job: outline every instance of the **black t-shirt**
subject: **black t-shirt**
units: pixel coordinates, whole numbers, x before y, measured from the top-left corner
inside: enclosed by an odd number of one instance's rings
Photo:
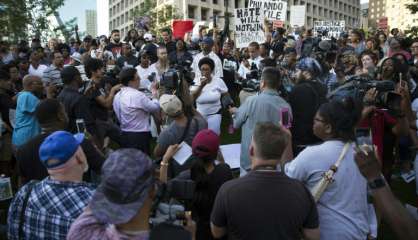
[[[210,217],[215,199],[218,191],[223,184],[229,180],[233,179],[232,173],[229,165],[221,163],[215,166],[214,170],[208,175],[209,181],[207,187],[199,190],[195,189],[195,199],[200,199],[200,201],[194,201],[192,208],[193,217],[197,222],[197,227],[196,238],[202,240],[213,239],[210,229]],[[191,173],[189,169],[179,174],[180,175],[174,179],[176,180],[184,179],[191,180]]]
[[[221,55],[218,57],[220,57],[223,67],[223,79],[229,90],[235,87],[235,72],[237,72],[239,67],[239,63],[234,57],[230,56],[224,57],[226,56]]]
[[[106,97],[106,92],[104,86],[104,84],[96,84],[96,88],[90,92],[87,96],[89,100],[91,113],[94,119],[98,119],[100,120],[107,121],[108,117],[108,109],[99,104],[97,100],[95,99],[100,96]]]
[[[0,111],[1,113],[2,121],[6,123],[11,127],[10,121],[9,118],[9,111],[10,109],[14,109],[16,108],[16,104],[12,99],[13,93],[8,91],[0,92]]]
[[[119,53],[120,55],[121,53],[122,47],[122,43],[120,42],[118,43],[108,43],[110,44],[106,46],[105,50],[111,51],[113,55],[113,56],[117,57]]]
[[[132,55],[128,57],[124,56],[122,56],[117,59],[117,64],[121,70],[124,67],[130,67],[135,68],[139,63],[138,58],[136,58],[136,57]]]
[[[292,90],[289,95],[289,103],[291,106],[293,118],[292,129],[291,128],[293,143],[295,145],[309,145],[321,142],[321,140],[316,137],[313,132],[313,120],[316,113],[318,109],[321,105],[327,101],[326,98],[327,89],[323,84],[317,81],[302,81],[295,86]]]
[[[317,208],[312,196],[309,191],[302,183],[279,172],[271,172],[251,171],[244,177],[226,182],[219,190],[216,198],[211,217],[211,221],[215,226],[227,228],[229,239],[251,240],[256,239],[301,239],[302,235],[301,228],[313,229],[318,228],[319,224]]]
[[[39,156],[39,150],[40,146],[46,138],[51,133],[44,133],[35,137],[30,140],[25,144],[18,149],[16,157],[19,168],[19,174],[23,180],[23,185],[31,180],[41,180],[48,176],[48,172],[44,166],[41,162]],[[103,164],[105,160],[104,156],[97,151],[90,141],[85,139],[82,143],[81,146],[86,156],[89,165],[89,169],[97,173],[100,173]]]

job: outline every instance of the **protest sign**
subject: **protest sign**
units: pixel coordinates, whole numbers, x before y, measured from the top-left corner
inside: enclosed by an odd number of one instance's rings
[[[250,0],[248,6],[250,8],[261,8],[263,11],[264,15],[263,15],[265,19],[271,20],[275,20],[286,21],[287,7],[287,3],[286,1],[278,0]]]
[[[330,40],[332,37],[337,38],[345,31],[345,21],[315,21],[314,24],[314,35],[317,36],[321,36],[323,40]]]
[[[290,24],[292,27],[297,26],[299,26],[300,27],[305,25],[306,7],[306,5],[294,5],[290,7]]]
[[[262,12],[260,8],[236,8],[235,11],[235,39],[237,47],[240,48],[247,47],[249,43],[253,42],[264,43],[265,39],[263,28],[263,19]]]
[[[173,35],[175,38],[179,38],[183,39],[185,33],[194,31],[193,30],[193,20],[173,20],[172,25]]]

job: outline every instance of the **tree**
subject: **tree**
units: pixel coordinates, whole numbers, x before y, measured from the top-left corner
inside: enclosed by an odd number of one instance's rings
[[[414,38],[418,38],[418,27],[416,26],[412,26],[411,28],[405,31],[405,32],[409,37]],[[410,11],[412,14],[416,14],[418,11],[418,0],[413,0],[413,3],[411,4],[407,4],[406,6]]]
[[[51,24],[50,19],[58,9],[60,7],[64,4],[64,0],[2,0],[1,5],[2,7],[0,11],[0,32],[12,41],[16,41],[20,39],[27,39],[31,33],[32,34],[39,38],[44,35],[46,31],[51,31],[49,28]]]
[[[141,3],[139,8],[133,11],[131,20],[136,22],[138,18],[146,16],[150,18],[149,30],[154,33],[159,33],[160,30],[167,28],[171,28],[171,19],[178,19],[183,17],[178,13],[178,9],[171,5],[165,5],[157,8],[157,1],[153,0],[146,0],[142,3]]]

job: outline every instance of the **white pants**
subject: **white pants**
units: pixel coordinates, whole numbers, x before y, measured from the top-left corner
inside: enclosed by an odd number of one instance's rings
[[[217,135],[220,135],[221,129],[221,125],[222,115],[220,114],[215,114],[211,115],[205,115],[203,116],[206,120],[208,124],[208,129],[210,129],[214,131]]]

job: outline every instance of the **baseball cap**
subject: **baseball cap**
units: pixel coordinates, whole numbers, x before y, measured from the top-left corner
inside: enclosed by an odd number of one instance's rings
[[[47,169],[57,168],[65,164],[73,156],[84,139],[84,134],[80,134],[72,135],[71,133],[64,131],[56,131],[48,136],[43,142],[39,149],[39,156],[42,163]],[[53,159],[53,162],[49,161],[49,160]]]
[[[152,41],[153,39],[153,38],[152,34],[148,33],[147,32],[144,36],[144,39],[147,41]]]
[[[146,154],[136,149],[128,148],[130,149],[121,149],[111,153],[103,165],[102,170],[101,182],[94,194],[90,203],[90,207],[94,216],[101,222],[112,224],[121,224],[130,221],[138,212],[143,205],[147,198],[149,190],[154,185],[154,169],[152,161]]]
[[[202,42],[205,44],[209,45],[213,45],[214,43],[213,39],[210,37],[207,36],[203,38]]]
[[[182,112],[182,103],[179,98],[175,95],[173,95],[165,94],[161,96],[159,102],[162,109],[164,113],[171,117],[175,117],[181,114]]]
[[[220,143],[219,136],[213,131],[209,129],[204,129],[197,133],[192,142],[192,149],[193,155],[202,158],[214,156],[216,156],[218,152]]]
[[[80,63],[81,63],[81,54],[77,52],[74,52],[71,56],[71,58]]]

